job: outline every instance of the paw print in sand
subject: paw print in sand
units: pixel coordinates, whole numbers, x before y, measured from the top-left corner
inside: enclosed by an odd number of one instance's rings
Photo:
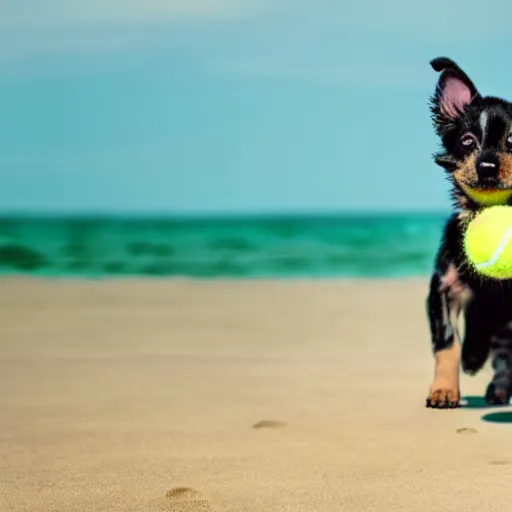
[[[252,428],[257,429],[278,429],[286,427],[287,425],[285,422],[273,420],[263,420],[253,424]]]
[[[190,487],[179,486],[181,487],[174,487],[167,491],[164,498],[153,500],[146,508],[140,509],[136,512],[214,512],[210,502],[204,498],[200,492]]]

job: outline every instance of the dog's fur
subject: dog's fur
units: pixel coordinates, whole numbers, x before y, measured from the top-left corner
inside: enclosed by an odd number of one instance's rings
[[[486,400],[491,405],[507,404],[512,394],[512,280],[495,280],[477,275],[468,264],[463,248],[462,239],[465,226],[481,208],[494,204],[512,204],[512,103],[499,98],[482,96],[466,73],[451,59],[440,57],[431,61],[432,68],[440,74],[430,105],[434,127],[441,140],[442,151],[434,156],[436,163],[444,169],[452,185],[453,213],[447,221],[436,258],[427,301],[427,311],[435,363],[435,374],[426,402],[427,408],[458,408],[460,400],[459,367],[467,374],[477,374],[490,356],[494,373],[486,391]],[[461,313],[465,321],[465,336],[462,344],[459,336],[458,324]]]

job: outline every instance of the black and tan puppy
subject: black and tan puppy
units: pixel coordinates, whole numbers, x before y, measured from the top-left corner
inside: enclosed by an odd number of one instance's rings
[[[427,408],[457,408],[460,400],[459,368],[470,375],[479,371],[490,356],[494,373],[486,391],[486,401],[492,405],[507,404],[512,394],[512,280],[494,280],[476,275],[468,264],[463,250],[462,239],[465,226],[478,210],[493,204],[512,204],[512,103],[499,98],[482,96],[464,71],[449,58],[436,58],[431,63],[432,68],[440,74],[435,92],[431,99],[431,113],[436,133],[441,138],[442,151],[435,156],[436,163],[444,168],[452,185],[452,195],[455,211],[447,221],[436,258],[434,271],[431,277],[427,306],[433,351],[435,358],[435,374],[426,402]],[[465,324],[463,344],[460,339],[458,325],[462,314]]]

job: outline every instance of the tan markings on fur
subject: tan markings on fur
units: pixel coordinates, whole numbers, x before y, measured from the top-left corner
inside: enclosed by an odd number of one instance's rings
[[[460,207],[467,208],[470,204],[468,197],[473,201],[483,206],[489,206],[497,204],[506,204],[512,196],[512,155],[506,153],[500,154],[500,163],[498,173],[498,177],[501,186],[499,188],[486,190],[478,187],[479,180],[476,168],[477,153],[474,152],[459,163],[452,176],[455,181],[465,193],[455,190],[453,193],[453,197]]]
[[[499,177],[498,175],[500,181],[504,186],[508,188],[512,188],[512,155],[508,154],[503,154],[503,152],[500,156]]]
[[[455,180],[459,185],[478,183],[478,176],[476,170],[476,153],[472,153],[465,159],[459,163],[453,174]],[[500,161],[498,177],[502,185],[506,188],[512,188],[512,155],[508,154],[500,153],[499,157]]]
[[[468,157],[458,164],[456,169],[453,173],[453,177],[458,184],[467,186],[474,183],[478,183],[478,175],[476,171],[476,153],[471,153]],[[512,188],[512,155],[505,153],[500,153],[500,163],[498,177],[502,185],[506,188]]]
[[[456,299],[462,296],[467,289],[465,285],[460,281],[456,267],[452,264],[450,264],[446,272],[441,279],[440,290],[441,292],[446,291],[448,296],[451,300]]]
[[[458,278],[457,270],[454,264],[450,264],[445,274],[441,278],[440,291],[444,291],[450,287],[457,282]]]
[[[478,179],[476,168],[476,153],[472,152],[468,157],[458,164],[456,169],[453,174],[455,181],[461,185],[473,183],[477,183]]]
[[[459,222],[459,226],[464,230],[472,219],[475,217],[476,214],[477,213],[471,210],[463,210],[457,214],[457,219]]]
[[[434,379],[430,389],[428,398],[434,403],[441,404],[445,404],[458,403],[460,399],[460,386],[459,382],[460,370],[461,344],[458,326],[460,314],[462,310],[471,298],[471,291],[460,281],[458,272],[456,266],[451,264],[441,279],[440,290],[446,293],[448,298],[449,304],[450,317],[445,319],[451,324],[453,335],[453,342],[451,346],[435,353],[435,368]]]
[[[453,197],[457,205],[461,208],[465,209],[469,209],[470,204],[470,199],[465,195],[457,190],[456,189],[453,193]]]
[[[449,404],[460,400],[460,387],[459,383],[461,347],[460,341],[455,337],[452,346],[443,350],[439,351],[435,354],[435,373],[433,382],[431,386],[428,398],[433,402]]]
[[[460,339],[458,327],[460,314],[471,298],[472,294],[468,287],[459,279],[458,269],[456,268],[454,264],[450,264],[447,270],[441,279],[440,290],[446,292],[449,303],[449,310],[452,316],[448,319],[451,324],[455,340],[460,343]]]

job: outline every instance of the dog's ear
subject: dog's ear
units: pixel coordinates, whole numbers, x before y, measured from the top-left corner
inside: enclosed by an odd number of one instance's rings
[[[474,84],[462,69],[454,62],[450,59],[443,57],[439,57],[430,62],[432,68],[440,74],[434,94],[431,98],[431,109],[433,116],[434,123],[439,133],[443,132],[451,126],[463,112],[468,105],[480,97],[480,95]]]

